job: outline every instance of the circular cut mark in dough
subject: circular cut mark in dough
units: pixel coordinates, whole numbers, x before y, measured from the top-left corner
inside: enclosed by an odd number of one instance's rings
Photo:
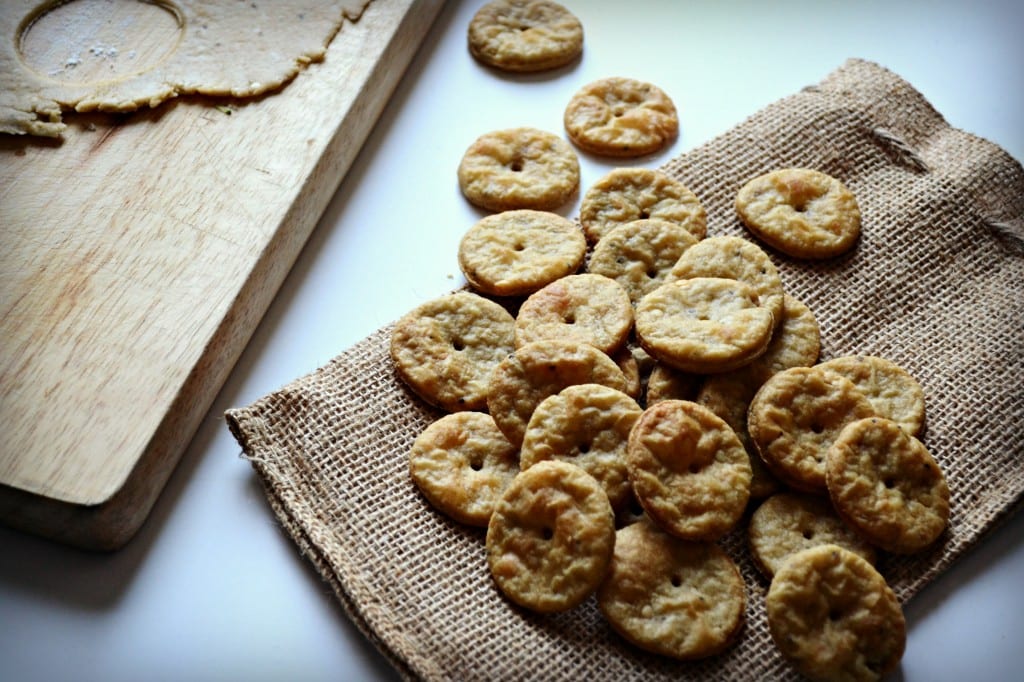
[[[177,49],[183,35],[184,21],[177,7],[169,3],[145,2],[138,0],[73,0],[63,3],[51,3],[41,6],[27,17],[19,34],[18,50],[25,64],[39,75],[64,84],[89,85],[126,79],[148,71],[160,64]]]
[[[54,0],[0,0],[0,133],[60,137],[66,127],[61,118],[63,110],[127,112],[158,105],[171,98],[191,94],[240,97],[254,97],[278,90],[312,62],[322,61],[332,40],[345,20],[357,21],[371,0],[282,0],[271,2],[212,2],[201,0],[153,0],[146,9],[127,8],[131,0],[74,0],[70,4]],[[100,68],[69,75],[81,65],[82,55],[59,55],[60,46],[40,46],[37,31],[60,28],[68,17],[86,13],[120,15],[122,9],[134,16],[159,17],[158,23],[166,24],[169,19],[158,13],[172,14],[181,37],[175,42],[173,26],[169,40],[146,37],[149,25],[132,38],[164,46],[147,51],[142,69],[126,64],[114,68],[109,79],[100,78],[103,60],[130,62],[130,54],[101,40],[86,42],[101,60]],[[104,11],[116,5],[118,12]],[[117,24],[110,31],[122,31]]]

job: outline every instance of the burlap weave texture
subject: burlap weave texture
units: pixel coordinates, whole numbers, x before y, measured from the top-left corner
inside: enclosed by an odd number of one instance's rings
[[[669,162],[662,169],[691,188],[708,209],[708,234],[748,236],[735,216],[733,202],[739,186],[755,175],[784,166],[813,167],[840,178],[857,196],[863,215],[863,236],[851,254],[826,262],[800,262],[771,251],[786,289],[813,309],[822,330],[822,359],[854,353],[882,355],[910,370],[926,390],[927,414],[923,440],[948,475],[953,509],[949,529],[937,547],[909,558],[884,557],[879,566],[902,601],[908,600],[1019,506],[1024,488],[1024,168],[996,145],[951,127],[910,84],[876,64],[852,59],[818,84],[766,107],[723,135]],[[739,562],[748,587],[747,620],[742,640],[726,653],[705,661],[685,664],[642,654],[619,639],[604,622],[592,600],[569,613],[542,617],[523,612],[501,598],[490,581],[483,549],[483,531],[459,526],[431,509],[408,478],[408,449],[415,436],[438,415],[401,387],[388,358],[389,327],[385,326],[319,369],[246,407],[227,412],[229,426],[260,477],[278,518],[338,597],[353,620],[405,677],[440,680],[569,679],[795,679],[772,645],[764,618],[763,598],[767,585],[750,562],[742,530],[720,543]]]

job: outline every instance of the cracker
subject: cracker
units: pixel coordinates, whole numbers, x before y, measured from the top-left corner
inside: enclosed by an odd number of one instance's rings
[[[790,555],[807,548],[824,544],[838,545],[855,553],[874,565],[876,558],[876,550],[843,522],[826,499],[818,496],[785,492],[776,494],[765,500],[752,514],[747,528],[751,555],[759,569],[769,580]]]
[[[650,406],[665,400],[695,400],[704,377],[700,375],[675,369],[664,364],[658,362],[652,370],[647,382],[646,403]]]
[[[491,517],[486,534],[486,552],[491,575],[501,592],[514,603],[537,612],[556,612],[573,608],[595,591],[607,572],[615,541],[614,516],[605,492],[597,481],[578,467],[561,461],[545,461],[535,465],[517,475],[498,502]]]
[[[752,382],[759,386],[776,373],[794,367],[814,365],[818,360],[821,348],[820,339],[820,328],[816,318],[808,306],[798,299],[788,294],[784,294],[783,317],[781,323],[777,323],[776,328],[765,352],[741,370],[748,374]]]
[[[739,280],[750,285],[757,293],[759,304],[772,312],[776,325],[782,323],[784,312],[784,295],[782,283],[777,268],[765,252],[753,242],[739,237],[727,236],[718,236],[704,239],[685,251],[672,268],[670,278],[674,280],[701,277],[713,277]]]
[[[564,205],[577,191],[579,184],[579,164],[577,156],[568,143],[551,133],[528,127],[519,127],[494,131],[480,136],[468,147],[458,167],[458,178],[461,190],[468,200],[476,206],[493,211],[521,209],[552,210]]]
[[[563,118],[565,128],[572,142],[585,151],[600,155],[619,157],[635,157],[660,151],[678,137],[679,123],[675,105],[664,91],[652,84],[629,78],[611,77],[597,80],[586,85],[572,96],[565,110]]]
[[[588,271],[614,279],[628,292],[631,301],[635,303],[662,284],[686,250],[698,243],[698,239],[681,225],[661,219],[642,219],[616,226],[603,236],[596,244],[588,264]]]
[[[568,387],[541,402],[534,411],[528,424],[520,452],[520,466],[524,470],[544,460],[562,460],[575,464],[591,475],[601,484],[608,496],[613,509],[619,510],[628,502],[631,491],[626,466],[626,449],[630,431],[642,412],[637,402],[621,391],[595,384],[585,384]]]
[[[579,57],[583,48],[583,27],[578,18],[562,5],[548,0],[492,0],[479,9],[470,22],[468,28],[468,45],[470,53],[481,62],[504,71],[517,72],[536,72],[564,66]]]
[[[774,317],[771,311],[759,305],[758,297],[752,287],[737,280],[701,277],[668,283],[643,298],[635,309],[635,329],[638,340],[645,350],[660,361],[681,370],[698,373],[711,373],[727,371],[748,363],[765,351],[771,339],[774,326]]]
[[[706,211],[697,197],[684,185],[660,171],[641,168],[618,168],[609,172],[588,189],[582,198],[580,210],[580,222],[589,242],[595,243],[615,226],[640,219],[661,219],[681,225],[697,239],[703,239],[706,234]]]
[[[770,635],[782,654],[803,675],[815,680],[876,680],[896,668],[904,652],[906,640],[906,623],[901,607],[885,580],[871,564],[856,554],[836,545],[825,544],[797,552],[784,562],[772,580],[765,602]]]
[[[853,248],[859,237],[861,229],[861,214],[855,197],[839,180],[819,171],[801,168],[788,168],[771,172],[751,179],[738,192],[735,203],[736,210],[741,220],[752,233],[766,243],[784,253],[797,258],[820,259],[835,257]]]
[[[777,373],[762,386],[752,400],[748,414],[748,431],[762,458],[774,475],[788,485],[800,491],[826,493],[825,470],[826,452],[847,423],[876,415],[866,397],[845,377],[816,366],[793,368]]]
[[[647,514],[659,527],[684,540],[713,541],[721,537],[738,523],[748,501],[752,473],[748,456],[738,438],[725,422],[702,406],[689,401],[667,400],[647,408],[634,426],[628,442],[627,465],[635,495]]]
[[[950,512],[949,491],[943,472],[922,442],[904,432],[897,422],[881,418],[870,418],[852,422],[846,426],[828,451],[826,477],[829,494],[839,515],[871,542],[890,553],[905,554],[918,552],[935,542],[947,526]]]
[[[709,376],[700,387],[694,401],[705,407],[728,424],[736,434],[748,455],[752,472],[750,491],[751,499],[763,499],[776,492],[780,486],[779,482],[763,462],[750,436],[747,425],[747,414],[750,403],[759,386],[750,380],[743,367],[740,371]]]
[[[643,391],[643,380],[641,362],[638,356],[642,355],[643,351],[628,341],[625,345],[610,356],[623,373],[626,383],[625,393],[633,399],[639,399]]]
[[[493,370],[514,348],[514,319],[505,309],[496,303],[471,292],[457,292],[421,304],[398,320],[393,329],[390,342],[390,354],[399,377],[418,395],[427,402],[448,411],[473,410],[483,409],[486,404],[490,376]]]
[[[715,544],[682,541],[663,532],[649,522],[639,521],[617,531],[613,558],[609,572],[597,593],[598,607],[615,631],[632,644],[652,653],[683,660],[700,659],[722,652],[738,639],[745,620],[746,595],[743,580],[735,563]]]
[[[512,296],[527,295],[558,279],[574,272],[582,265],[586,250],[586,240],[581,230],[571,221],[555,213],[525,209],[502,212],[484,217],[467,231],[460,242],[458,253],[458,263],[467,280],[477,291],[496,296]]]
[[[490,416],[481,412],[459,412],[446,415],[431,424],[415,439],[410,452],[410,474],[413,481],[430,503],[441,512],[461,523],[476,526],[486,526],[498,498],[520,470],[517,450],[502,434]]]
[[[515,341],[517,346],[549,339],[559,339],[591,344],[606,353],[611,354],[624,346],[633,326],[633,308],[625,290],[615,281],[599,275],[584,273],[565,277],[553,282],[529,296],[521,305],[515,321]]]
[[[572,385],[594,383],[604,385],[625,392],[626,382],[621,370],[608,356],[589,344],[560,340],[550,340],[528,344],[517,349],[498,364],[491,375],[487,391],[487,407],[499,428],[514,445],[520,446],[533,411],[542,400]]]
[[[878,415],[896,421],[909,435],[916,435],[922,430],[925,417],[925,403],[923,388],[912,375],[894,362],[877,356],[855,355],[836,358],[823,362],[823,366],[850,379],[871,403]]]

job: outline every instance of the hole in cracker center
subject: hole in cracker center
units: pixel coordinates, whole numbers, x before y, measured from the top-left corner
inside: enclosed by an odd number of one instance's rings
[[[175,52],[183,37],[185,24],[181,11],[169,2],[149,2],[142,0],[72,0],[65,2],[45,2],[24,19],[18,35],[18,51],[27,66],[40,75],[60,83],[70,85],[87,85],[124,80],[153,69]]]

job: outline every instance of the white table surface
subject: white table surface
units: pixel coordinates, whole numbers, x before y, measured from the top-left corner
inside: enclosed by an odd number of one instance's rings
[[[350,623],[328,589],[279,529],[257,481],[220,417],[226,409],[249,403],[314,368],[423,300],[448,292],[463,282],[454,256],[461,233],[481,216],[459,195],[454,170],[466,147],[479,133],[524,124],[561,133],[561,111],[575,89],[600,76],[623,75],[657,83],[679,106],[682,135],[668,150],[638,162],[653,167],[719,134],[770,102],[820,80],[849,57],[868,58],[887,66],[914,84],[951,123],[994,141],[1024,160],[1024,4],[1015,0],[958,2],[947,0],[860,0],[856,2],[768,2],[581,1],[572,3],[585,28],[585,54],[579,63],[551,74],[508,78],[473,62],[465,47],[465,29],[479,1],[446,6],[296,265],[199,429],[149,520],[134,541],[116,554],[87,554],[0,527],[0,680],[353,680],[394,678],[394,672]],[[1024,663],[1024,515],[1017,515],[908,604],[909,641],[899,676],[912,681],[1023,679]],[[613,165],[581,154],[584,189]],[[579,199],[563,212],[574,216]]]

